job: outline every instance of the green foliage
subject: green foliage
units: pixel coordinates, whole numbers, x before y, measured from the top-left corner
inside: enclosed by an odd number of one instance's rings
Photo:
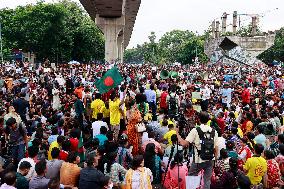
[[[41,61],[45,58],[49,58],[52,62],[60,62],[69,61],[72,59],[80,61],[88,61],[93,59],[102,60],[104,56],[104,42],[102,34],[95,24],[82,8],[77,4],[68,0],[64,0],[58,3],[45,3],[41,0],[35,5],[20,6],[15,9],[0,9],[0,21],[2,24],[2,30],[4,42],[4,49],[10,49],[17,48],[29,52],[33,52],[36,54],[37,60]]]
[[[207,58],[203,51],[205,38],[204,36],[196,36],[193,32],[186,30],[187,31],[177,30],[173,30],[173,31],[165,33],[157,43],[156,40],[156,36],[154,32],[151,32],[150,36],[148,37],[150,42],[146,42],[142,45],[132,49],[127,49],[125,53],[125,59],[124,57],[125,62],[138,62],[144,59],[144,62],[148,62],[158,64],[170,63],[179,62],[183,64],[191,64],[196,55],[196,48],[197,50],[197,54],[200,61],[205,62],[207,61]]]
[[[270,48],[258,56],[258,58],[262,60],[263,62],[267,63],[271,63],[275,60],[279,62],[279,61],[284,62],[284,27],[282,27],[276,34],[275,41],[274,45]]]
[[[142,46],[138,45],[137,48],[127,49],[124,54],[124,62],[133,63],[142,63],[144,60]]]

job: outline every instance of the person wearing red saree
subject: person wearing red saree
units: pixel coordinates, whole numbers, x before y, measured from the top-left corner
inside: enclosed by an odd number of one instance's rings
[[[136,129],[136,125],[142,120],[140,112],[138,109],[134,100],[133,100],[129,102],[130,111],[129,109],[127,113],[127,118],[128,122],[127,129],[128,140],[129,144],[133,146],[132,154],[134,155],[138,155],[139,151],[139,134]]]

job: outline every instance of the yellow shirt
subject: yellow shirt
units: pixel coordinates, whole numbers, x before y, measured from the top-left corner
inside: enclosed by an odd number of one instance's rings
[[[104,109],[105,105],[103,101],[99,99],[94,100],[91,104],[91,108],[93,112],[92,114],[92,118],[97,119],[97,115],[98,113],[102,113],[103,109]]]
[[[260,183],[263,177],[267,170],[267,164],[266,160],[262,157],[250,157],[246,162],[244,166],[244,169],[248,171],[247,175],[249,178],[251,182],[251,184],[255,185]]]
[[[58,147],[56,148],[60,148],[60,146],[57,141],[55,141],[51,143],[49,148],[48,155],[48,160],[52,160],[51,152],[53,148]]]
[[[243,137],[243,132],[238,126],[237,131],[238,129],[237,133],[242,139]]]
[[[207,123],[208,126],[210,126],[212,121],[210,119]]]
[[[234,112],[235,118],[238,118],[239,115],[238,112]]]
[[[173,125],[175,126],[175,123],[172,121],[168,119],[168,125],[172,124]],[[163,121],[164,120],[160,120],[160,125],[162,125]]]
[[[216,80],[215,83],[216,85],[220,86],[220,81]]]
[[[169,145],[173,145],[172,144],[171,138],[173,134],[176,134],[176,131],[175,130],[171,130],[169,131],[164,135],[164,139],[168,140]]]
[[[119,125],[120,123],[120,118],[121,116],[119,104],[120,104],[120,99],[115,100],[117,101],[111,101],[110,99],[109,103],[110,117],[110,124],[113,125]]]
[[[148,89],[150,89],[150,84],[146,84],[145,88]]]
[[[104,108],[102,112],[103,112],[103,117],[105,118],[110,117],[110,110],[106,108]]]

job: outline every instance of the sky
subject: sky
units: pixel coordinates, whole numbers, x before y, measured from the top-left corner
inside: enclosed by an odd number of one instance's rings
[[[140,8],[136,20],[131,39],[128,48],[134,47],[138,44],[141,44],[148,40],[149,34],[153,31],[155,32],[158,40],[165,33],[175,29],[188,30],[202,34],[210,25],[214,19],[220,19],[224,12],[229,13],[227,25],[232,24],[232,15],[233,11],[238,11],[239,14],[258,14],[262,15],[259,20],[259,25],[263,31],[274,31],[284,26],[284,0],[141,0]],[[19,5],[23,5],[36,2],[36,0],[0,0],[0,8],[6,7],[13,8]],[[247,24],[251,21],[251,17],[247,16],[241,16],[242,24]],[[48,2],[57,1],[55,0],[45,0]],[[228,26],[228,30],[230,31],[232,26]],[[79,2],[79,0],[75,0],[74,1]]]

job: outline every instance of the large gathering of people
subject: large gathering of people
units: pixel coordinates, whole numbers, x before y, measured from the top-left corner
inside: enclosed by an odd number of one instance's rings
[[[284,67],[269,67],[261,63],[249,66],[241,64],[227,65],[222,63],[193,65],[162,65],[158,66],[147,64],[83,64],[77,65],[44,63],[40,64],[23,63],[19,62],[0,67],[0,153],[0,167],[1,189],[57,189],[61,188],[98,189],[149,189],[153,188],[178,189],[185,189],[195,184],[196,188],[209,189],[263,189],[284,188]],[[116,66],[124,80],[119,84],[102,95],[96,86],[96,81],[100,80],[108,70]]]

